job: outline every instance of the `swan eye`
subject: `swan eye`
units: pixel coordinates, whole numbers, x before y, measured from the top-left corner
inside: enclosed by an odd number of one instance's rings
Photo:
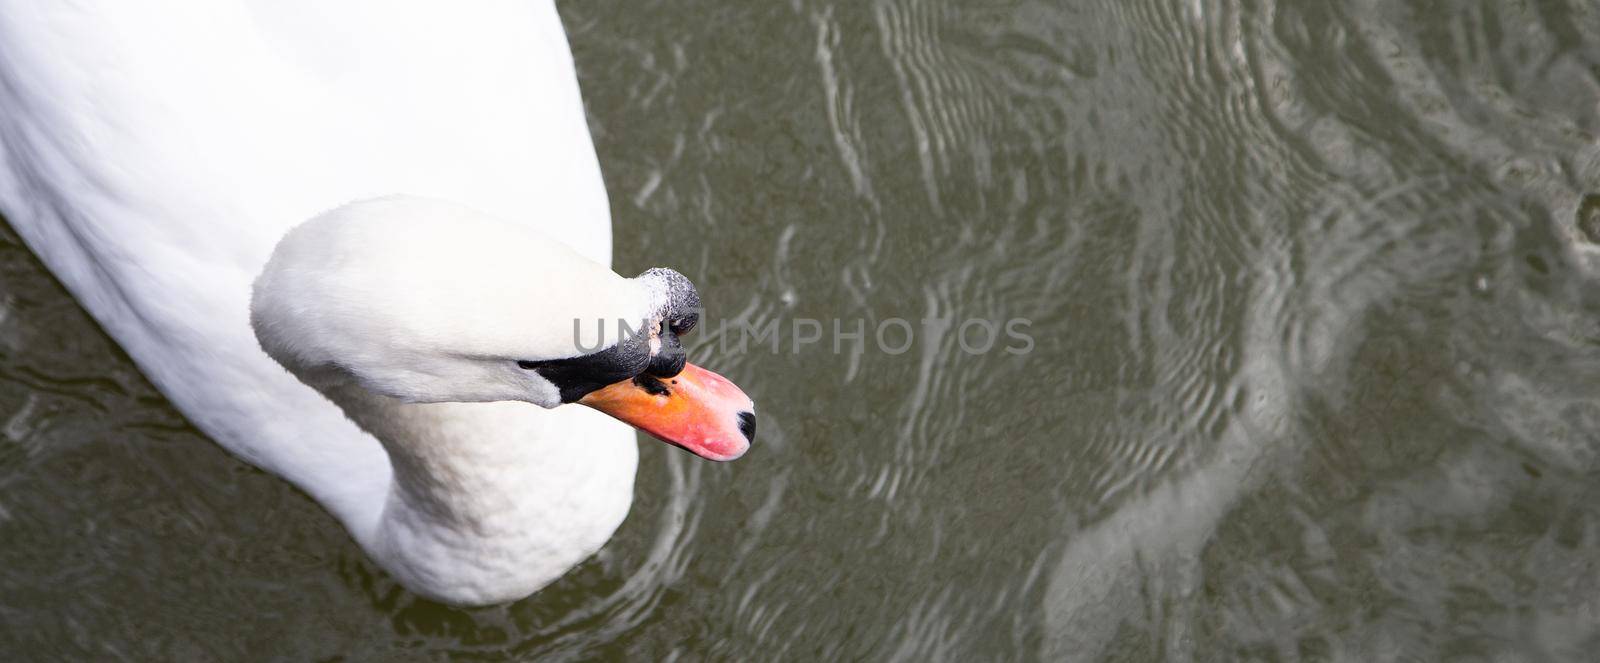
[[[667,297],[663,307],[666,326],[675,334],[685,334],[694,328],[698,321],[701,305],[698,293],[690,280],[680,273],[666,268],[652,268],[641,274],[640,278],[648,278],[657,281]]]
[[[527,370],[535,370],[541,366],[541,362],[526,360],[518,360],[517,365],[521,368]]]
[[[698,322],[699,315],[692,312],[672,320],[668,325],[671,331],[677,335],[684,335],[688,333],[695,327]]]

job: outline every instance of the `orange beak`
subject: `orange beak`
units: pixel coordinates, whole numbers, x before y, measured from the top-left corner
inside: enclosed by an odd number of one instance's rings
[[[668,443],[710,460],[727,461],[739,458],[749,449],[754,433],[753,401],[732,382],[715,373],[687,363],[679,374],[668,379],[644,375],[616,383],[590,393],[579,400],[581,404],[594,408]]]

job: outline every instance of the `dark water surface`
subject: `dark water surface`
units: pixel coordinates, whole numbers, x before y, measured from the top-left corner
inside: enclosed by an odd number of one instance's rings
[[[618,271],[671,264],[696,280],[714,319],[779,325],[781,352],[718,353],[715,326],[695,335],[695,358],[741,383],[762,406],[761,444],[740,462],[717,466],[644,442],[635,510],[601,555],[532,599],[500,609],[456,610],[412,598],[375,568],[328,515],[285,483],[236,461],[189,427],[9,233],[0,241],[0,649],[10,659],[541,659],[1148,660],[1590,660],[1600,645],[1600,201],[1600,103],[1600,7],[1587,0],[1427,1],[1252,0],[641,2],[562,3],[616,217]],[[955,332],[920,327],[907,353],[881,352],[869,333],[887,319],[1030,320],[1031,353],[967,353]],[[834,353],[832,333],[793,354],[795,318],[867,325],[866,351]]]

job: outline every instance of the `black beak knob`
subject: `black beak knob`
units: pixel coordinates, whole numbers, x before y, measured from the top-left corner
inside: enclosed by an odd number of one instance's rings
[[[686,354],[678,337],[664,322],[659,336],[660,348],[652,358],[645,372],[652,376],[662,378],[670,378],[679,374],[683,369],[686,363]]]

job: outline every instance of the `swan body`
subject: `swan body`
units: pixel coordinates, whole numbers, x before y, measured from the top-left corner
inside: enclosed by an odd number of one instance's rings
[[[601,547],[630,509],[637,454],[632,430],[590,408],[556,407],[556,386],[515,362],[572,357],[573,317],[660,317],[664,297],[659,279],[625,279],[610,272],[610,215],[563,28],[551,1],[489,1],[447,6],[416,3],[281,1],[47,3],[0,0],[0,210],[27,244],[181,412],[231,453],[292,482],[326,507],[371,556],[414,592],[451,603],[486,604],[526,597]]]

